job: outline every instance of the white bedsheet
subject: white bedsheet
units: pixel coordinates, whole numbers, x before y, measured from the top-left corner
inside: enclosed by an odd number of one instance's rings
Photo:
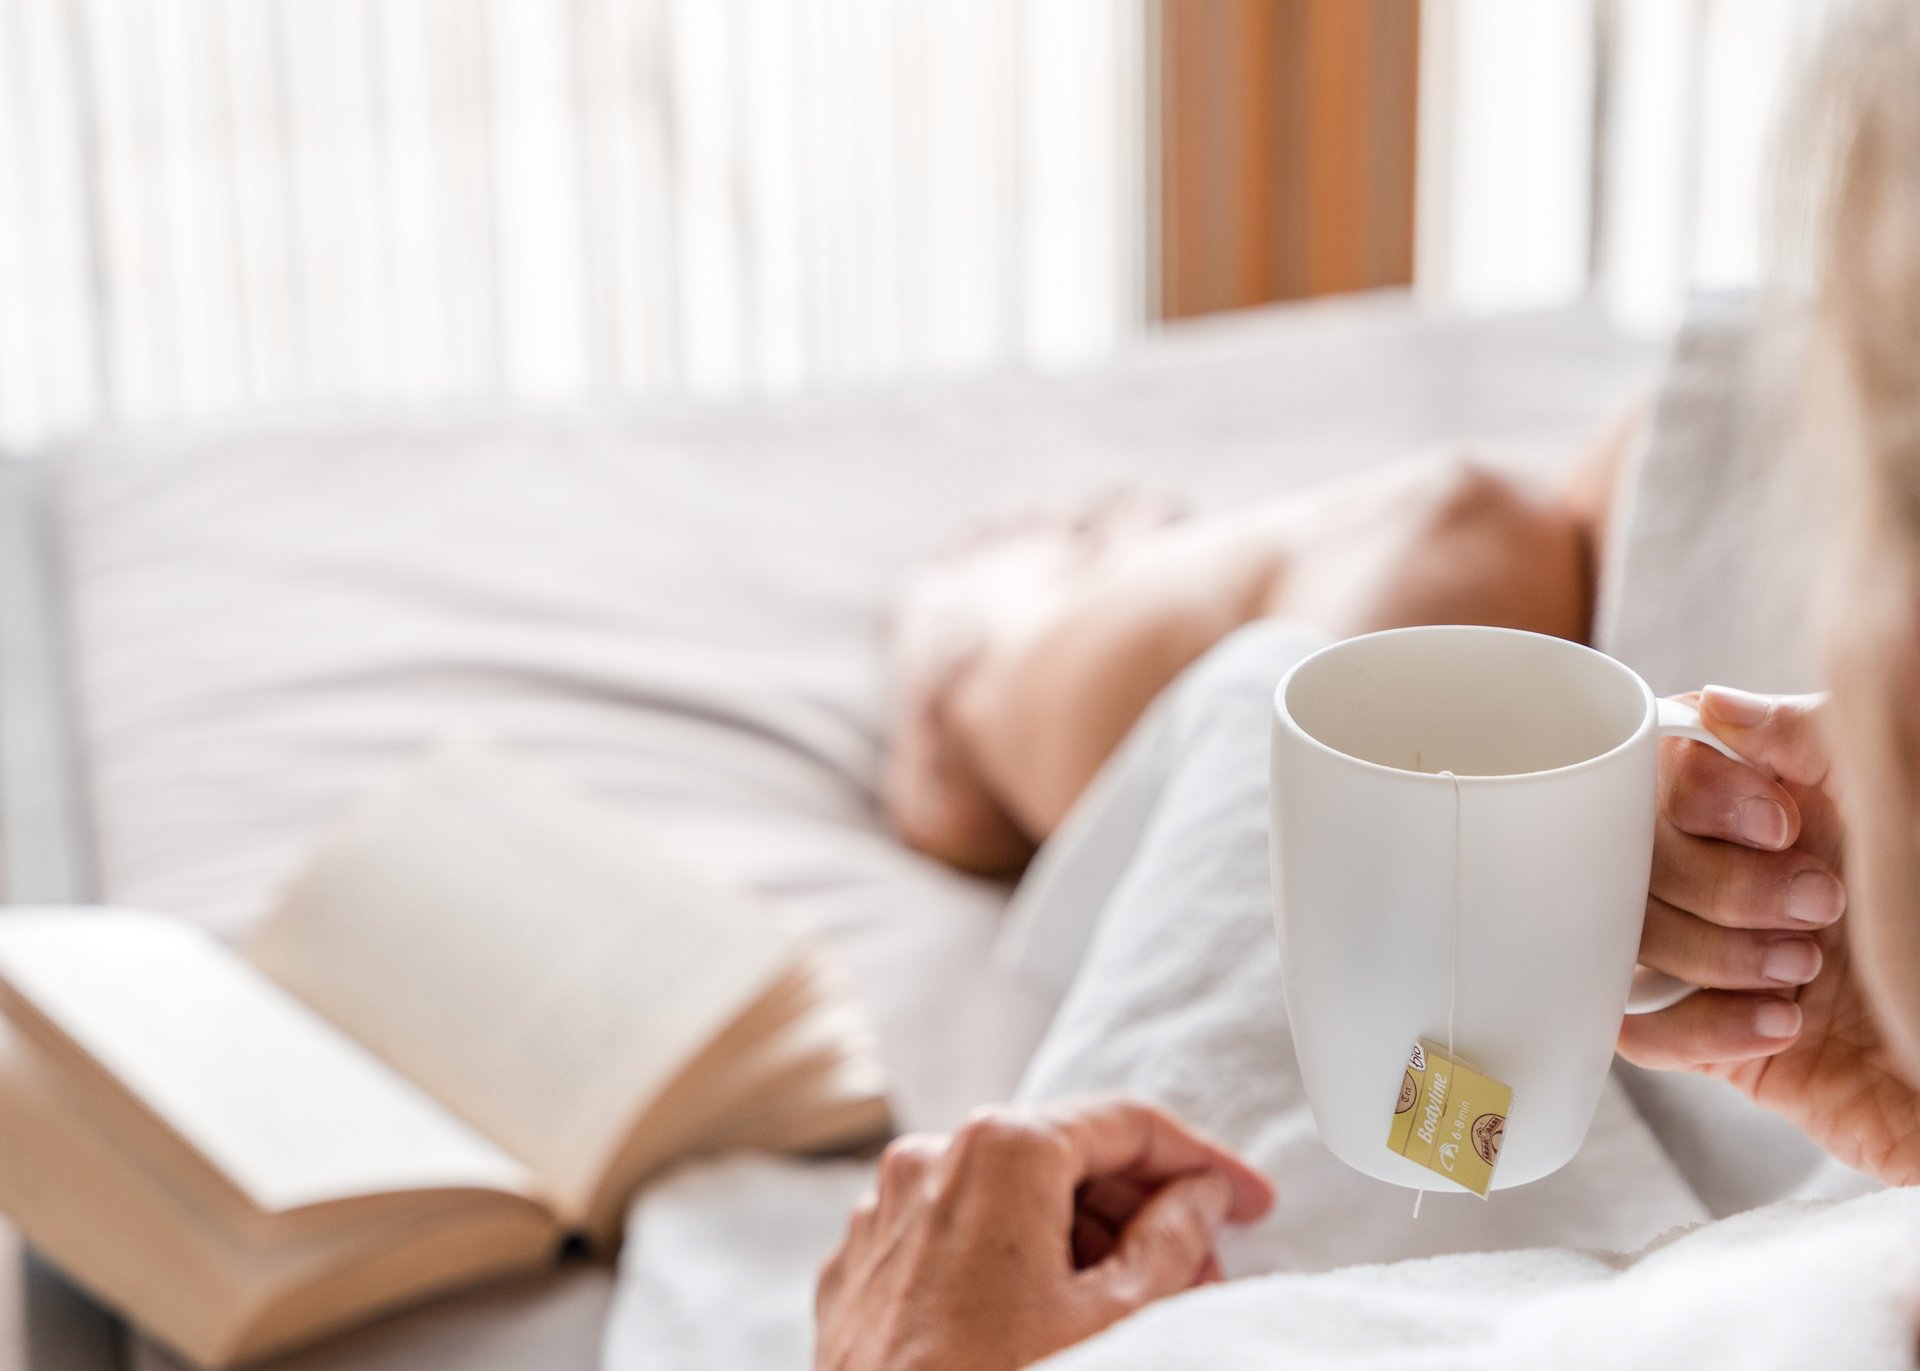
[[[109,437],[65,457],[63,537],[101,893],[236,931],[261,912],[317,832],[448,723],[471,722],[598,793],[724,877],[752,885],[825,932],[875,1016],[908,1127],[943,1127],[974,1103],[1007,1094],[1052,1005],[989,964],[1004,891],[907,855],[884,834],[872,797],[883,719],[878,650],[882,612],[900,568],[945,537],[1012,503],[1077,499],[1116,481],[1176,489],[1204,504],[1274,493],[1458,436],[1542,465],[1562,459],[1649,378],[1654,359],[1578,313],[1467,322],[1428,319],[1394,295],[1251,315],[1187,329],[1099,371],[1062,378],[1017,377],[778,405],[628,412],[333,420]],[[449,1320],[438,1341],[415,1337],[417,1365],[488,1366],[491,1353]]]

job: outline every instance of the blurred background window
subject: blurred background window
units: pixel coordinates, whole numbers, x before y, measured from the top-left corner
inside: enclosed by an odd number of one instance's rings
[[[1146,319],[1145,108],[1141,12],[1110,0],[105,0],[0,0],[0,440],[21,443],[104,417],[127,420],[351,400],[532,399],[779,391],[932,370],[1080,359],[1108,352]]]
[[[1413,282],[1436,305],[1479,312],[1595,298],[1630,330],[1670,328],[1692,289],[1755,279],[1767,143],[1790,64],[1830,0],[572,0],[0,0],[0,442],[15,450],[101,424],[328,405],[766,394],[984,367],[1073,365],[1107,354],[1159,321],[1294,297]]]
[[[1480,311],[1557,303],[1594,292],[1617,323],[1635,333],[1671,330],[1694,290],[1751,286],[1762,271],[1772,164],[1780,121],[1789,111],[1792,76],[1836,0],[1425,0],[1423,15],[1418,275],[1423,294],[1438,303]]]

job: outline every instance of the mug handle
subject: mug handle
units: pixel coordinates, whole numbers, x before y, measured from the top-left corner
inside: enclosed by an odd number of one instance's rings
[[[1644,967],[1636,967],[1626,1008],[1626,1014],[1643,1014],[1668,1009],[1699,989],[1687,981]],[[1706,743],[1732,760],[1746,764],[1747,760],[1703,726],[1698,709],[1693,705],[1676,699],[1658,698],[1656,702],[1656,730],[1660,737],[1683,737]]]

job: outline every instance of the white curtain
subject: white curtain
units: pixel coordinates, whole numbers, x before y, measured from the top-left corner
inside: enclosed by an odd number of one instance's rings
[[[1554,304],[1594,293],[1618,323],[1635,332],[1660,333],[1676,324],[1692,291],[1755,283],[1761,272],[1780,127],[1796,74],[1837,0],[1424,0],[1417,281],[1425,297],[1450,307],[1485,310]]]
[[[1105,352],[1144,326],[1149,295],[1147,107],[1142,5],[1118,0],[217,0],[0,0],[0,445],[15,451],[93,425],[347,403],[767,393],[957,368],[1070,362]]]

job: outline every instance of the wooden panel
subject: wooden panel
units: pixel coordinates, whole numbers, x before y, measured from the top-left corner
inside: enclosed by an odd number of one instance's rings
[[[1411,282],[1412,272],[1419,0],[1161,0],[1161,316],[1179,317],[1297,297]]]

